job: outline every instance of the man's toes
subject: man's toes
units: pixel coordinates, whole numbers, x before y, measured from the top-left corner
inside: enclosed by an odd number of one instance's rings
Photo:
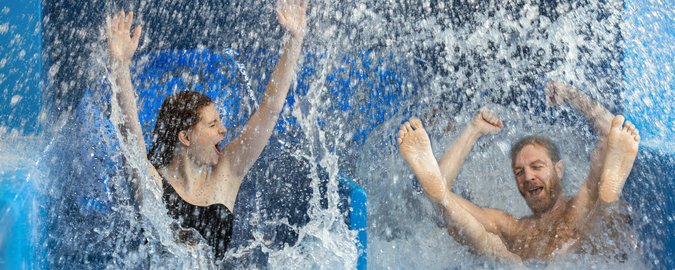
[[[412,132],[414,130],[411,126],[410,122],[405,122],[404,125],[406,129],[407,132]]]
[[[625,120],[622,126],[622,131],[626,132],[630,132],[629,129],[629,121],[627,120]]]
[[[408,128],[407,130],[406,124],[409,122],[405,122],[400,126],[400,130],[405,131],[403,132],[408,132]]]
[[[625,120],[624,126],[630,130],[635,129],[635,127],[628,119],[626,122]]]
[[[422,124],[419,118],[415,117],[411,117],[409,121],[411,127],[416,130],[422,127]]]
[[[404,131],[405,132],[406,131],[405,124],[405,123],[401,125],[399,129],[400,131]]]
[[[638,134],[639,132],[635,126],[634,124],[629,121],[625,121],[627,122],[623,125],[625,126],[629,129],[627,130],[633,134]]]
[[[616,127],[621,128],[624,121],[624,117],[621,115],[617,115],[612,119],[611,124],[611,125],[613,128]]]

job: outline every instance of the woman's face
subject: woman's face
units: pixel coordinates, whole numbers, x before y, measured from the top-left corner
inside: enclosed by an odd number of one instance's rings
[[[200,164],[214,166],[218,163],[219,159],[222,154],[222,149],[218,148],[218,143],[225,138],[226,129],[221,122],[219,114],[214,104],[210,104],[201,108],[199,112],[200,119],[198,123],[187,131],[190,143],[187,150],[191,158]]]

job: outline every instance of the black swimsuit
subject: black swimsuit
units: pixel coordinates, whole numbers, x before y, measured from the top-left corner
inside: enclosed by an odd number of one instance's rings
[[[216,259],[222,259],[226,251],[231,238],[232,232],[233,216],[231,212],[225,205],[219,204],[215,204],[207,206],[195,206],[185,201],[178,195],[173,187],[163,177],[163,200],[168,210],[169,215],[178,221],[183,228],[194,228],[207,242],[214,250]],[[196,242],[197,237],[189,235],[189,231],[182,231],[178,236],[183,240],[189,242]]]

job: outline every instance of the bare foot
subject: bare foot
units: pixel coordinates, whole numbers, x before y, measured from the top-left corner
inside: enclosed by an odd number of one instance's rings
[[[487,232],[484,227],[466,208],[461,206],[448,191],[441,175],[440,169],[432,151],[428,135],[418,118],[413,117],[399,128],[398,139],[401,154],[415,174],[428,196],[435,202],[444,206],[444,212],[451,234],[456,230],[461,232],[459,238],[468,240],[476,252],[496,259],[520,264],[520,257],[508,251],[501,238],[494,234]]]
[[[606,203],[612,203],[618,200],[626,180],[631,171],[638,150],[638,146],[640,138],[637,130],[633,124],[628,121],[624,122],[624,116],[618,115],[612,119],[607,141],[607,151],[603,166],[599,191],[599,198]]]
[[[411,168],[426,192],[431,199],[436,202],[441,202],[446,191],[445,185],[440,172],[437,161],[434,156],[431,147],[430,141],[427,133],[423,127],[421,122],[417,117],[412,117],[400,127],[398,134],[398,141],[400,148],[400,152],[406,161],[409,167]]]

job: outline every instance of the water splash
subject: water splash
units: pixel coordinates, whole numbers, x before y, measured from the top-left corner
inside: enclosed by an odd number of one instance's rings
[[[547,77],[570,81],[617,113],[626,101],[669,116],[672,91],[662,96],[623,92],[625,74],[641,79],[660,70],[645,62],[647,73],[639,77],[633,69],[625,70],[622,55],[624,48],[648,49],[622,41],[638,35],[650,36],[649,29],[623,19],[636,8],[624,9],[622,1],[576,1],[567,3],[524,1],[503,2],[451,1],[312,1],[304,67],[313,70],[299,70],[299,81],[295,88],[295,103],[286,107],[281,117],[283,123],[297,122],[297,128],[284,124],[289,135],[277,134],[271,140],[281,151],[262,160],[285,154],[303,167],[289,170],[297,174],[309,173],[308,221],[298,224],[265,208],[273,199],[262,186],[282,187],[277,192],[291,197],[294,186],[285,187],[277,167],[264,168],[249,177],[270,177],[255,181],[251,218],[242,222],[251,228],[253,241],[229,254],[237,260],[261,250],[269,267],[329,268],[338,265],[353,269],[355,249],[351,240],[355,235],[344,226],[338,207],[336,176],[341,171],[363,184],[369,194],[370,268],[443,268],[450,266],[470,268],[500,267],[475,256],[448,237],[438,211],[426,200],[396,150],[395,131],[405,118],[417,114],[428,124],[437,156],[477,109],[487,104],[498,110],[508,126],[504,132],[476,145],[456,184],[456,191],[483,206],[499,206],[520,217],[528,212],[512,184],[506,156],[511,141],[531,131],[557,137],[568,163],[565,191],[568,195],[577,190],[585,175],[594,135],[579,114],[570,110],[548,110],[543,105],[542,87]],[[78,157],[91,157],[92,149],[79,150],[70,139],[82,127],[71,127],[81,92],[105,77],[105,43],[99,30],[102,16],[114,12],[120,6],[94,0],[77,10],[64,4],[47,3],[48,9],[61,10],[82,20],[58,23],[60,19],[48,13],[44,20],[48,67],[43,121],[50,123],[49,137],[57,135],[39,155],[49,156],[41,162],[60,183],[32,178],[33,185],[64,208],[75,199],[68,192],[77,187],[87,190],[92,172]],[[147,30],[140,50],[230,48],[240,52],[238,68],[243,82],[240,115],[225,115],[229,119],[252,113],[274,61],[259,61],[251,55],[264,48],[273,56],[282,34],[275,23],[272,2],[198,1],[185,10],[178,1],[156,4],[152,1],[137,1],[130,4]],[[122,145],[119,153],[105,158],[128,160],[129,168],[112,167],[119,174],[102,182],[117,195],[100,197],[103,202],[122,205],[111,209],[123,222],[98,225],[97,231],[85,237],[88,246],[112,244],[110,265],[124,266],[143,265],[172,268],[212,267],[203,246],[188,247],[174,243],[157,187],[142,179],[144,206],[135,210],[129,187],[133,173],[144,172],[143,162]],[[609,268],[614,262],[576,254],[552,265],[562,267],[587,264]],[[668,134],[669,119],[647,119],[659,123],[647,145],[659,149]],[[123,243],[140,234],[117,231],[141,226],[148,230],[141,233],[149,242],[130,249]],[[642,79],[644,89],[671,89],[672,78],[665,71],[663,80]],[[287,228],[297,235],[282,247],[274,246],[277,226]],[[672,17],[668,8],[654,0],[655,17]],[[29,99],[6,91],[2,95],[17,105]],[[184,73],[176,75],[186,81],[199,82],[208,78]],[[0,21],[0,35],[11,32],[13,24]],[[69,157],[74,163],[65,167],[51,157]],[[638,211],[636,218],[643,224],[655,221]],[[655,179],[645,178],[645,185],[656,188]],[[106,138],[100,144],[112,147],[114,138]],[[55,213],[49,221],[56,224],[61,213]],[[57,259],[71,258],[72,254],[55,254]],[[77,223],[73,223],[68,233],[78,230]],[[10,130],[1,137],[19,135]],[[4,152],[2,158],[19,161]],[[19,42],[29,38],[25,35],[12,40]],[[112,119],[119,120],[113,104]],[[107,116],[109,108],[105,104],[102,115]],[[50,243],[65,241],[54,236]],[[61,168],[74,173],[64,176]],[[14,10],[2,8],[3,15]],[[140,211],[142,218],[129,213]],[[230,134],[238,133],[236,124]],[[8,62],[2,58],[0,68]]]

